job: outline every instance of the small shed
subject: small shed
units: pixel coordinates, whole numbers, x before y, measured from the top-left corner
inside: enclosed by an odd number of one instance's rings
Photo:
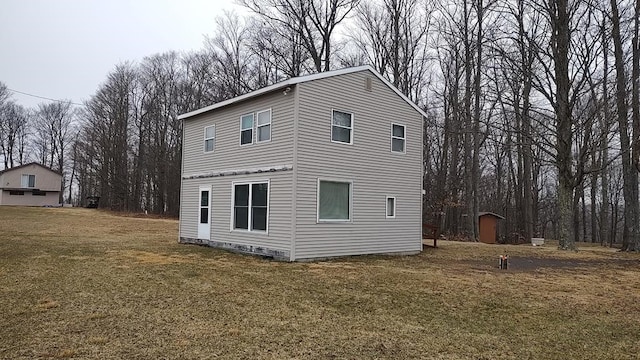
[[[479,212],[478,218],[479,224],[479,241],[483,243],[492,244],[496,243],[497,237],[497,221],[505,219],[503,216],[490,212]]]

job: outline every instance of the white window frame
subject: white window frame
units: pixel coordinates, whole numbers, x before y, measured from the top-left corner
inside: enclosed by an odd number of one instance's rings
[[[204,131],[203,152],[205,153],[213,153],[215,150],[215,146],[216,128],[215,123],[214,125],[206,126],[204,127]],[[206,144],[208,140],[212,140],[213,144],[212,150],[207,150]],[[210,129],[208,128],[213,128],[213,136],[208,138],[207,135],[207,129]]]
[[[272,109],[270,108],[268,109],[256,112],[255,118],[256,132],[255,130],[256,136],[256,143],[260,143],[269,142],[271,141],[272,133]],[[258,131],[260,127],[266,127],[264,126],[269,126],[269,139],[267,140],[261,140],[257,137],[259,137],[259,131]],[[259,115],[266,112],[270,113],[269,114],[269,123],[260,125],[259,122]]]
[[[332,143],[335,143],[349,145],[353,145],[355,118],[354,113],[337,109],[332,109],[330,119],[330,139]],[[333,139],[333,127],[335,126],[350,130],[350,137],[349,142],[335,141]],[[335,112],[339,112],[351,115],[351,127],[346,127],[339,125],[334,125],[333,121]]]
[[[385,199],[385,218],[390,219],[395,219],[396,217],[397,203],[397,198],[394,196],[386,196]],[[389,214],[389,199],[393,199],[393,214],[391,217]]]
[[[399,154],[406,154],[407,141],[407,137],[406,126],[403,124],[396,123],[392,123],[391,126],[391,132],[390,149],[392,153]],[[393,148],[393,140],[395,139],[399,139],[404,141],[403,151],[394,151]],[[404,130],[403,133],[404,133],[404,137],[399,137],[394,135],[393,130],[394,125],[395,126],[402,126]]]
[[[353,220],[353,180],[342,179],[328,178],[317,178],[316,199],[316,223],[351,223]],[[329,182],[348,183],[349,185],[349,219],[320,219],[320,183],[323,181]]]
[[[198,192],[199,197],[198,198],[198,212],[197,214],[198,224],[207,224],[211,225],[212,218],[211,213],[211,203],[212,197],[211,190],[211,186],[200,186]],[[202,223],[201,220],[201,211],[203,208],[207,208],[207,214],[208,222],[206,223]],[[207,190],[208,194],[208,199],[207,201],[208,205],[203,207],[202,202],[202,192]]]
[[[239,137],[239,142],[240,146],[246,146],[254,144],[255,140],[256,113],[252,112],[251,113],[247,113],[240,115],[240,120],[239,118],[240,123],[239,126],[240,130]],[[248,116],[250,115],[253,117],[253,121],[252,126],[251,128],[243,129],[243,125],[242,123],[243,117]],[[242,141],[242,135],[243,131],[248,131],[246,130],[251,130],[251,142],[249,143],[243,144]]]
[[[197,221],[196,230],[197,228],[196,237],[198,239],[207,240],[211,240],[213,218],[212,217],[212,186],[210,185],[208,186],[202,185],[199,186],[197,194],[198,194],[197,203],[196,210],[197,208],[196,217]],[[202,205],[203,194],[206,190],[207,194],[207,205]],[[206,209],[206,222],[202,222],[202,213],[203,209]]]
[[[232,182],[231,201],[230,232],[256,233],[257,234],[268,234],[269,230],[270,210],[270,198],[271,200],[270,191],[271,191],[270,178],[265,180],[237,181]],[[266,230],[256,230],[252,229],[252,191],[252,184],[267,184],[267,200],[266,223]],[[238,185],[249,185],[248,219],[248,229],[238,229],[234,228],[235,212],[235,187]]]
[[[35,188],[36,186],[36,178],[35,174],[22,174],[21,179],[21,187],[24,188]],[[29,186],[29,180],[32,175],[34,180],[33,182],[33,186]],[[26,178],[26,183],[25,180],[25,176]]]

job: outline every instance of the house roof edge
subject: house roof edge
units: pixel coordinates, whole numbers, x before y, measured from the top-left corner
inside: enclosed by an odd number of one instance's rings
[[[41,167],[52,172],[62,176],[62,173],[58,171],[52,169],[48,167],[37,162],[32,162],[17,166],[16,166],[2,170],[0,171],[0,175],[6,172],[16,170],[27,167],[31,165],[36,165]]]
[[[285,87],[320,79],[364,71],[369,71],[379,79],[410,105],[424,117],[428,115],[373,68],[369,65],[363,66],[353,67],[296,77],[238,96],[218,103],[179,115],[177,119],[183,120],[220,108],[239,102],[253,98]]]

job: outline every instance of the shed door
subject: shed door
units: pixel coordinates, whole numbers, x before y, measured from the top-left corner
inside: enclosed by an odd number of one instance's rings
[[[198,222],[198,239],[210,240],[211,218],[211,192],[210,187],[200,187],[199,191]]]
[[[494,244],[496,241],[497,224],[497,220],[493,217],[484,215],[479,218],[479,232],[480,242],[490,244]]]

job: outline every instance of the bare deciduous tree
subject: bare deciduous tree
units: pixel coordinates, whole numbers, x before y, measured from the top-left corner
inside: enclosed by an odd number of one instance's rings
[[[49,167],[62,173],[62,180],[60,196],[60,204],[64,199],[64,192],[67,187],[67,174],[66,169],[67,163],[66,154],[71,143],[75,119],[75,113],[70,101],[64,102],[55,102],[39,105],[35,120],[35,126],[37,129],[35,140],[39,150],[39,157],[42,163]]]
[[[18,164],[22,164],[24,156],[24,140],[29,118],[28,111],[23,107],[12,102],[6,102],[0,106],[0,153],[4,160],[4,167],[9,168]]]
[[[336,28],[358,4],[360,0],[330,0],[326,1],[320,0],[241,0],[242,4],[255,13],[261,16],[266,21],[284,28],[288,29],[290,33],[300,38],[304,47],[311,58],[316,72],[330,71],[333,47],[334,35]]]

